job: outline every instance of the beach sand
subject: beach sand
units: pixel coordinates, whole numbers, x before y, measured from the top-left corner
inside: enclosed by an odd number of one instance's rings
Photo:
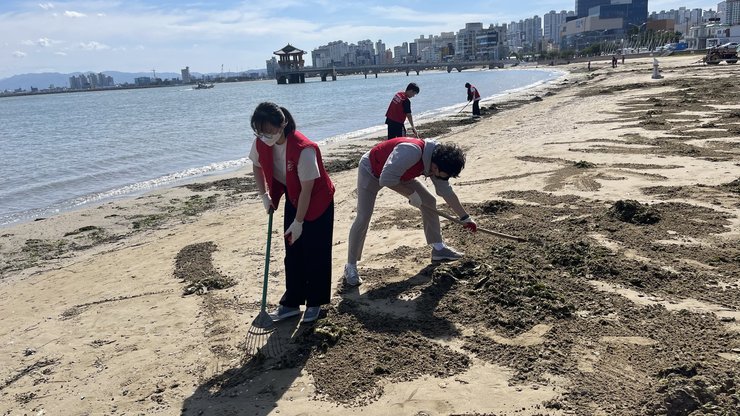
[[[381,190],[359,269],[366,282],[357,289],[341,285],[348,233],[355,207],[356,162],[375,140],[330,143],[321,147],[337,189],[335,203],[333,302],[314,325],[300,325],[297,318],[281,323],[267,341],[284,355],[264,358],[245,355],[248,328],[259,311],[268,221],[248,172],[241,171],[0,230],[0,415],[564,415],[690,414],[736,414],[740,401],[740,154],[740,66],[704,66],[693,56],[659,58],[663,79],[652,79],[652,58],[633,59],[613,70],[609,60],[567,65],[568,74],[552,84],[483,104],[484,117],[475,123],[465,114],[419,128],[422,135],[460,144],[467,152],[467,167],[452,185],[480,227],[529,239],[522,244],[479,232],[473,235],[444,219],[442,232],[448,244],[467,253],[463,261],[431,265],[418,214],[399,194]],[[283,291],[282,210],[278,210],[273,231],[268,299],[273,308]]]

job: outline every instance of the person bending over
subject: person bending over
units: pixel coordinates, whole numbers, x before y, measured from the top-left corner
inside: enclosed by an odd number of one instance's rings
[[[471,85],[470,83],[466,83],[465,86],[467,90],[467,98],[468,102],[473,101],[472,114],[474,118],[480,117],[481,114],[479,104],[480,99],[480,95],[478,91],[475,86]]]
[[[357,271],[357,263],[360,259],[378,192],[384,187],[388,187],[408,198],[411,205],[420,209],[426,241],[432,248],[431,255],[432,261],[458,260],[463,254],[449,247],[443,242],[439,217],[436,211],[436,199],[418,178],[422,176],[430,178],[435,188],[436,194],[444,199],[451,209],[457,213],[467,229],[473,232],[477,231],[477,225],[463,207],[449,182],[449,178],[458,176],[465,166],[465,155],[459,146],[449,143],[438,143],[433,140],[424,140],[416,138],[400,137],[379,143],[362,156],[358,167],[356,216],[350,230],[348,241],[348,257],[343,276],[347,285],[355,286],[363,283]]]

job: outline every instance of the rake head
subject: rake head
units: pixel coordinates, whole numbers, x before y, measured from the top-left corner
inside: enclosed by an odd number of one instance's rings
[[[245,353],[246,357],[262,356],[265,357],[276,358],[282,355],[283,349],[282,344],[278,335],[272,336],[276,331],[276,327],[272,319],[266,311],[262,310],[254,320],[247,333],[245,344]]]

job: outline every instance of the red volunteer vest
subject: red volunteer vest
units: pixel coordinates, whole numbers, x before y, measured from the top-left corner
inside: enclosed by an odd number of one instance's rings
[[[386,113],[386,117],[391,120],[399,123],[404,124],[406,117],[406,113],[404,113],[403,102],[408,99],[407,95],[403,92],[397,92],[393,98],[390,103]]]
[[[396,145],[403,143],[410,143],[415,144],[421,148],[423,154],[425,144],[424,140],[420,139],[405,137],[399,137],[379,143],[370,150],[370,159],[373,175],[379,177],[386,162]],[[406,171],[401,177],[401,181],[408,181],[424,174],[424,167],[421,157],[419,161]]]
[[[307,138],[297,130],[287,136],[286,149],[286,187],[274,178],[273,165],[273,149],[257,138],[258,159],[269,187],[270,196],[276,208],[282,195],[287,191],[287,197],[293,206],[297,208],[301,187],[300,180],[298,176],[297,169],[301,151],[305,148],[310,147],[315,149],[320,176],[315,179],[308,208],[304,220],[312,221],[322,215],[332,201],[335,189],[333,184],[324,168],[320,150],[317,144]]]
[[[480,99],[480,95],[477,89],[472,84],[471,87],[470,86],[469,91],[473,97],[473,98],[471,99],[476,100]]]

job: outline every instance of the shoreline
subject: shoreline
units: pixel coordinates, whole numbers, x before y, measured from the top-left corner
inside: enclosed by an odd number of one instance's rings
[[[213,177],[235,174],[242,170],[248,171],[251,165],[246,156],[242,158],[215,162],[208,165],[190,168],[141,182],[134,183],[112,189],[104,190],[91,195],[84,195],[71,200],[64,200],[53,206],[30,209],[17,214],[7,214],[8,218],[20,218],[4,223],[0,223],[0,231],[21,224],[47,219],[64,213],[93,208],[108,203],[143,196],[148,193],[201,181]],[[338,134],[316,142],[322,145],[372,139],[385,136],[385,125],[381,124],[363,129]],[[539,81],[530,85],[514,89],[482,99],[481,105],[499,102],[507,97],[515,97],[537,89],[567,75],[562,69],[544,69],[561,75],[553,80]],[[437,108],[431,111],[431,115],[422,115],[415,121],[420,126],[441,121],[448,117],[457,116],[457,111],[463,104]],[[90,202],[76,202],[80,200],[87,200]],[[515,68],[521,70],[526,68]]]
[[[477,233],[463,233],[457,225],[442,221],[444,241],[467,254],[462,261],[431,265],[418,214],[399,194],[381,190],[359,269],[365,282],[358,288],[343,287],[341,278],[356,201],[356,165],[359,155],[376,142],[372,137],[321,147],[336,189],[331,302],[314,325],[299,325],[295,319],[280,323],[270,339],[282,343],[284,355],[259,360],[244,354],[247,329],[260,310],[267,220],[249,174],[239,172],[14,227],[0,235],[0,314],[4,315],[0,353],[0,413],[18,414],[151,414],[170,415],[237,414],[420,415],[478,414],[563,416],[567,414],[674,414],[689,406],[719,413],[736,410],[740,368],[740,231],[740,158],[737,68],[698,66],[681,57],[660,59],[663,79],[651,80],[652,59],[636,60],[614,70],[607,60],[569,66],[571,73],[548,86],[500,103],[481,105],[487,111],[479,122],[460,117],[421,127],[422,133],[459,144],[467,153],[466,169],[451,184],[480,227],[528,239],[518,244]],[[283,292],[284,250],[279,230],[273,230],[267,300],[274,308]]]

